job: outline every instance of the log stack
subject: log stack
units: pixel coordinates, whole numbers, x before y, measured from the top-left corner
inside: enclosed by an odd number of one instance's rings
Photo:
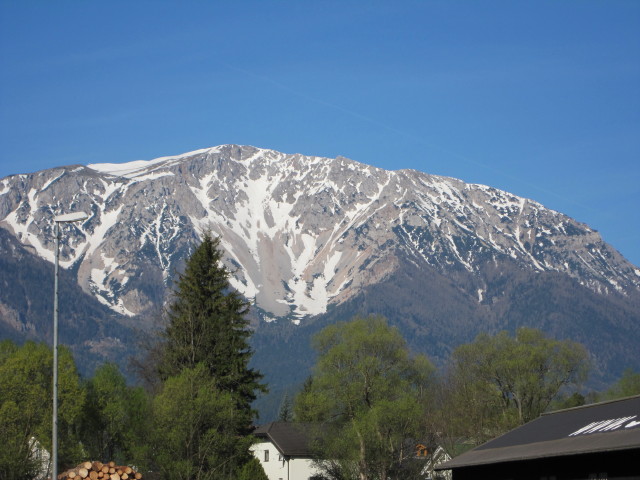
[[[118,466],[113,462],[106,463],[96,462],[84,462],[76,467],[66,471],[58,475],[57,480],[138,480],[142,479],[142,474],[134,471],[130,466]]]

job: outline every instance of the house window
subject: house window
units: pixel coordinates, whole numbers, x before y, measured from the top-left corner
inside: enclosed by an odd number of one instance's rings
[[[265,450],[264,453],[264,462],[268,462],[269,460],[269,450]]]

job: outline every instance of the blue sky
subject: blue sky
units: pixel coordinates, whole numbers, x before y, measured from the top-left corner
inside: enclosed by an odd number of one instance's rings
[[[500,188],[538,201],[590,225],[633,263],[640,266],[640,2],[636,1],[327,1],[60,1],[0,0],[0,177],[63,165],[150,159],[226,143],[253,145],[287,152],[332,157],[339,155],[387,169],[410,168]]]

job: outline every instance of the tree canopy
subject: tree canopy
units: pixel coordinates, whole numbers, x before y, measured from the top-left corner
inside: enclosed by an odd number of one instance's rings
[[[156,445],[155,458],[156,463],[167,479],[196,480],[209,480],[234,477],[235,470],[249,459],[247,454],[250,443],[249,437],[238,436],[238,429],[244,426],[238,423],[239,414],[231,393],[220,391],[203,363],[199,363],[193,368],[185,368],[179,374],[169,377],[165,383],[162,391],[154,400],[154,415],[155,425],[153,433]]]
[[[640,394],[640,372],[636,372],[630,368],[624,370],[622,375],[602,396],[604,400],[609,400],[631,396]]]
[[[453,352],[451,367],[442,387],[442,404],[447,405],[447,409],[441,409],[441,423],[443,431],[448,431],[452,438],[467,437],[472,445],[481,443],[500,434],[509,429],[532,420],[549,408],[553,401],[573,388],[577,389],[586,378],[589,366],[587,350],[580,344],[569,340],[557,340],[546,337],[541,331],[529,328],[519,328],[514,337],[503,331],[494,336],[482,333],[471,343],[460,346]]]
[[[384,318],[371,316],[329,326],[315,336],[314,345],[319,355],[312,378],[295,400],[295,419],[320,425],[316,433],[319,440],[317,445],[319,458],[328,459],[319,463],[329,478],[356,479],[385,479],[400,475],[408,476],[413,466],[416,443],[427,441],[425,423],[429,406],[429,388],[434,368],[425,356],[411,356],[399,330],[388,326]]]
[[[84,448],[90,458],[104,462],[113,461],[121,465],[134,460],[140,466],[146,455],[145,443],[139,437],[147,432],[150,409],[149,401],[146,394],[141,387],[128,387],[125,378],[114,363],[106,363],[97,368],[92,378],[85,383],[87,399],[84,408],[81,436]]]
[[[35,440],[42,448],[51,449],[52,418],[52,388],[53,352],[46,344],[27,342],[20,348],[9,341],[2,341],[0,345],[0,436],[3,442],[0,452],[0,478],[8,480],[18,480],[34,478],[36,472],[41,468],[36,457]],[[58,401],[59,455],[59,465],[72,464],[79,459],[81,452],[79,440],[75,427],[81,415],[85,397],[85,393],[81,386],[75,363],[69,350],[61,345],[59,352]]]

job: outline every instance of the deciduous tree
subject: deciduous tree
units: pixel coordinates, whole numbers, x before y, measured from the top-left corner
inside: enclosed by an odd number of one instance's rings
[[[512,428],[536,418],[548,408],[562,393],[570,395],[586,377],[588,370],[588,353],[582,345],[569,340],[557,340],[546,337],[539,329],[519,328],[514,338],[504,331],[496,335],[480,334],[472,343],[460,346],[453,352],[451,369],[444,382],[440,413],[442,430],[447,440],[465,438],[471,446],[479,444]],[[454,444],[449,442],[450,452]]]
[[[372,479],[405,478],[417,474],[424,465],[414,463],[417,443],[429,441],[425,422],[430,402],[429,395],[430,382],[434,369],[426,357],[420,355],[412,356],[397,329],[389,327],[382,317],[367,317],[327,327],[314,337],[314,345],[319,354],[312,379],[298,396],[295,403],[296,419],[321,425],[317,432],[319,457],[328,460],[319,462],[326,475],[333,478],[368,480]]]
[[[144,457],[150,410],[149,401],[141,387],[128,387],[125,379],[116,364],[108,363],[97,368],[92,378],[86,382],[87,400],[85,406],[82,433],[83,445],[90,458],[105,461],[114,461],[119,464],[140,464]]]
[[[514,338],[504,331],[492,337],[486,334],[480,334],[473,343],[461,346],[454,351],[453,358],[455,367],[460,375],[490,384],[498,394],[504,408],[515,408],[519,423],[525,423],[536,418],[545,411],[552,401],[565,387],[578,384],[585,380],[588,372],[588,353],[582,344],[568,340],[557,340],[546,337],[540,330],[528,328],[519,328]]]
[[[269,480],[260,462],[257,458],[253,457],[240,469],[238,476],[236,480]]]
[[[193,368],[185,368],[178,374],[168,378],[164,384],[162,392],[154,399],[153,407],[155,428],[154,433],[156,449],[156,463],[167,479],[200,480],[229,479],[235,478],[237,470],[248,460],[249,437],[238,435],[238,431],[244,427],[244,415],[240,414],[231,393],[220,391],[203,363],[199,363]]]
[[[0,344],[0,437],[3,442],[0,452],[0,478],[8,480],[29,479],[33,478],[33,473],[41,468],[34,447],[36,442],[51,452],[52,410],[52,382],[53,356],[52,351],[47,345],[27,342],[20,348],[7,340]],[[77,427],[84,401],[84,392],[81,388],[79,378],[73,358],[68,349],[60,345],[59,350],[58,402],[59,462],[61,466],[73,464],[79,460],[81,453],[77,432]]]
[[[640,394],[640,372],[635,372],[630,368],[626,368],[622,375],[603,395],[603,400],[609,400],[631,396]]]

